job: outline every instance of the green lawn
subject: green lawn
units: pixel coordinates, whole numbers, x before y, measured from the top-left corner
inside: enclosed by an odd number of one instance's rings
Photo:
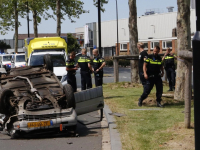
[[[155,87],[149,96],[143,103],[142,107],[137,107],[138,100],[144,88],[140,85],[132,85],[129,83],[120,83],[116,84],[104,84],[104,96],[105,102],[110,108],[114,112],[118,112],[127,115],[123,117],[116,117],[118,131],[120,132],[123,149],[132,150],[143,150],[166,149],[194,149],[194,140],[192,140],[194,136],[194,129],[184,129],[184,102],[175,101],[174,99],[170,98],[163,97],[162,103],[165,107],[158,110],[140,110],[134,111],[129,109],[159,109],[156,106]],[[164,94],[168,90],[168,86],[164,86]],[[193,117],[193,107],[192,110],[192,123],[194,122]]]

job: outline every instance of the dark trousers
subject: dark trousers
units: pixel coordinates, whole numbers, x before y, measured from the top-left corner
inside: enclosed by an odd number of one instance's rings
[[[82,70],[81,75],[81,90],[84,90],[92,88],[92,83],[91,74],[88,72],[83,72]]]
[[[156,76],[152,77],[150,77],[146,80],[146,84],[144,87],[143,95],[142,93],[140,100],[141,98],[141,102],[142,101],[147,98],[151,91],[154,85],[156,86],[156,97],[157,97],[156,101],[159,102],[161,101],[161,99],[163,91],[163,85],[162,80],[160,76]]]
[[[95,83],[96,88],[98,86],[102,86],[103,82],[103,73],[104,72],[100,71],[96,73],[94,73]]]
[[[67,74],[67,79],[68,85],[69,83],[72,87],[74,92],[77,92],[77,85],[76,78],[74,74]]]
[[[167,76],[169,83],[169,87],[172,91],[175,86],[175,78],[176,74],[174,69],[172,68],[165,68]]]
[[[146,79],[144,77],[144,73],[142,72],[139,73],[140,80],[143,86],[146,84]]]

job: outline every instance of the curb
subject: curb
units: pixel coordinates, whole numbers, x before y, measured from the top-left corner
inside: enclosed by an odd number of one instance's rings
[[[113,112],[109,109],[108,105],[105,104],[104,107],[104,113],[106,117],[108,124],[110,136],[111,146],[111,150],[122,150],[122,146],[120,137],[120,133],[117,131],[116,127],[117,127],[115,118],[107,113],[111,113]]]

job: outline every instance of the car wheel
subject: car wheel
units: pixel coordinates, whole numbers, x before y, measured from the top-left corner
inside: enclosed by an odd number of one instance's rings
[[[49,54],[45,54],[47,55],[44,55],[44,64],[46,69],[53,72],[53,62],[51,60],[51,56]]]
[[[65,84],[67,85],[64,85],[63,89],[66,96],[66,99],[68,108],[69,108],[73,107],[75,110],[76,105],[75,100],[73,89],[70,84]]]
[[[9,114],[9,107],[11,106],[10,103],[10,97],[13,96],[13,92],[9,89],[2,89],[0,92],[0,113],[5,114]]]

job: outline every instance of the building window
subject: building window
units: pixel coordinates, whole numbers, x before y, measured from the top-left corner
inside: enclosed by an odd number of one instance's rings
[[[123,51],[127,51],[127,43],[124,43],[120,44],[120,50]]]
[[[155,46],[159,46],[159,42],[157,41],[153,42],[151,42],[151,49],[154,49]]]
[[[148,50],[148,43],[143,43],[144,45],[144,50]]]
[[[172,41],[163,41],[163,48],[166,49],[169,47],[170,48],[172,48]]]

